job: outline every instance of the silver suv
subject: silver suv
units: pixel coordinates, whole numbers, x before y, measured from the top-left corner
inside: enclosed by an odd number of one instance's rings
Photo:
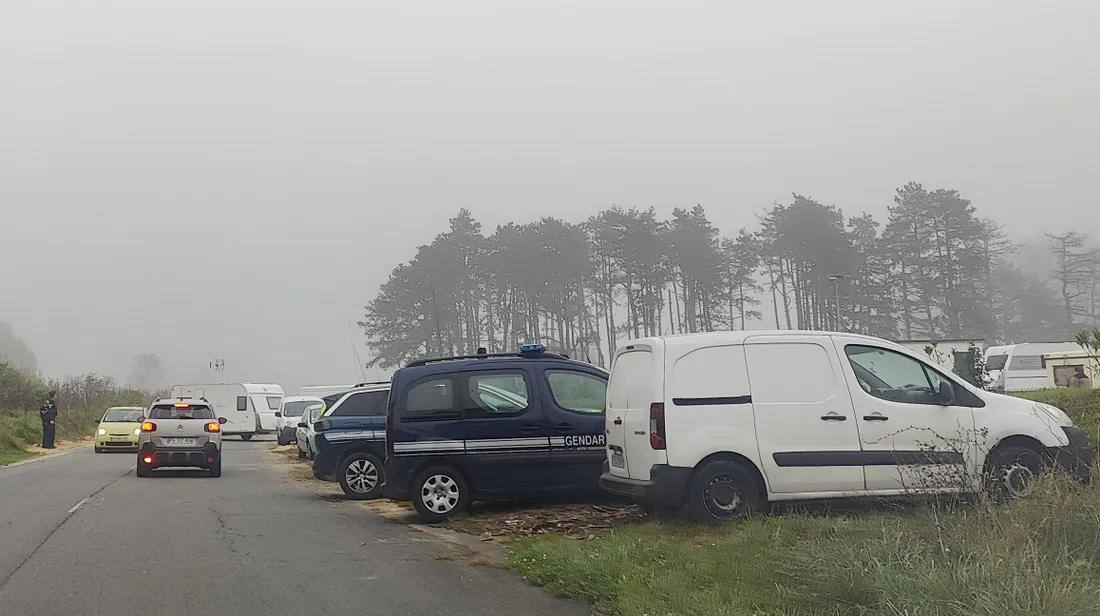
[[[149,477],[154,469],[170,467],[193,467],[208,470],[211,477],[220,477],[222,469],[222,441],[221,424],[227,422],[225,418],[215,417],[213,406],[204,399],[179,398],[175,399],[158,399],[154,401],[142,425],[138,441],[138,455],[136,473],[137,477]]]

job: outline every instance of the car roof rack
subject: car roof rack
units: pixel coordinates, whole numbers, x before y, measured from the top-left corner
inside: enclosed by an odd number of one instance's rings
[[[373,385],[387,385],[391,383],[390,379],[383,381],[364,382],[353,385],[353,388],[357,388],[362,387]]]
[[[567,355],[547,352],[542,344],[526,344],[520,346],[520,351],[511,353],[504,352],[500,353],[488,353],[484,347],[479,347],[476,354],[456,356],[418,359],[407,363],[405,367],[414,367],[450,361],[497,358],[553,359],[569,359]]]

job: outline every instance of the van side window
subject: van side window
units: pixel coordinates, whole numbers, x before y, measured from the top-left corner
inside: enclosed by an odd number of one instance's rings
[[[407,421],[425,421],[447,419],[459,419],[460,415],[455,408],[454,386],[451,375],[441,375],[427,378],[416,383],[409,389],[399,413],[402,420]]]
[[[380,404],[384,410],[385,401],[388,396],[388,391],[382,391],[362,392],[352,394],[331,412],[331,416],[373,416],[384,414],[384,412],[378,412]]]
[[[236,399],[236,411],[248,411],[248,396],[238,396]]]
[[[529,408],[530,388],[524,371],[493,371],[492,372],[472,373],[465,376],[467,399],[465,406],[466,415],[471,418],[484,417],[507,417],[521,414]]]
[[[939,405],[937,394],[942,377],[915,359],[894,351],[876,347],[857,345],[846,345],[845,351],[858,381],[865,392],[877,398],[900,403]]]
[[[585,373],[561,370],[548,370],[546,374],[551,392],[557,405],[563,409],[576,412],[597,414],[605,411],[606,403],[607,381]]]

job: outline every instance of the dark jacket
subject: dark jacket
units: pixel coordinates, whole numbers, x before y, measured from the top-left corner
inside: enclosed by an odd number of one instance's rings
[[[40,409],[40,414],[42,422],[44,425],[56,419],[58,413],[56,405],[52,399],[47,399]]]

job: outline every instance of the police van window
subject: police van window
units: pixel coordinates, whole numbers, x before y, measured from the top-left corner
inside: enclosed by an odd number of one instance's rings
[[[606,401],[607,381],[583,372],[555,370],[548,370],[546,374],[552,394],[557,405],[564,409],[577,412],[599,414],[605,411]]]
[[[238,396],[236,400],[236,407],[237,411],[248,411],[248,400],[247,396]]]
[[[524,372],[510,371],[496,371],[470,374],[466,377],[468,400],[465,405],[468,417],[494,417],[511,416],[521,414],[529,408],[529,386]]]
[[[406,394],[403,406],[400,410],[400,417],[405,421],[422,421],[461,418],[454,405],[454,388],[450,374],[426,379],[413,385]]]
[[[331,416],[370,416],[379,415],[378,409],[381,404],[384,407],[388,392],[383,390],[357,393],[351,395],[332,411]]]

